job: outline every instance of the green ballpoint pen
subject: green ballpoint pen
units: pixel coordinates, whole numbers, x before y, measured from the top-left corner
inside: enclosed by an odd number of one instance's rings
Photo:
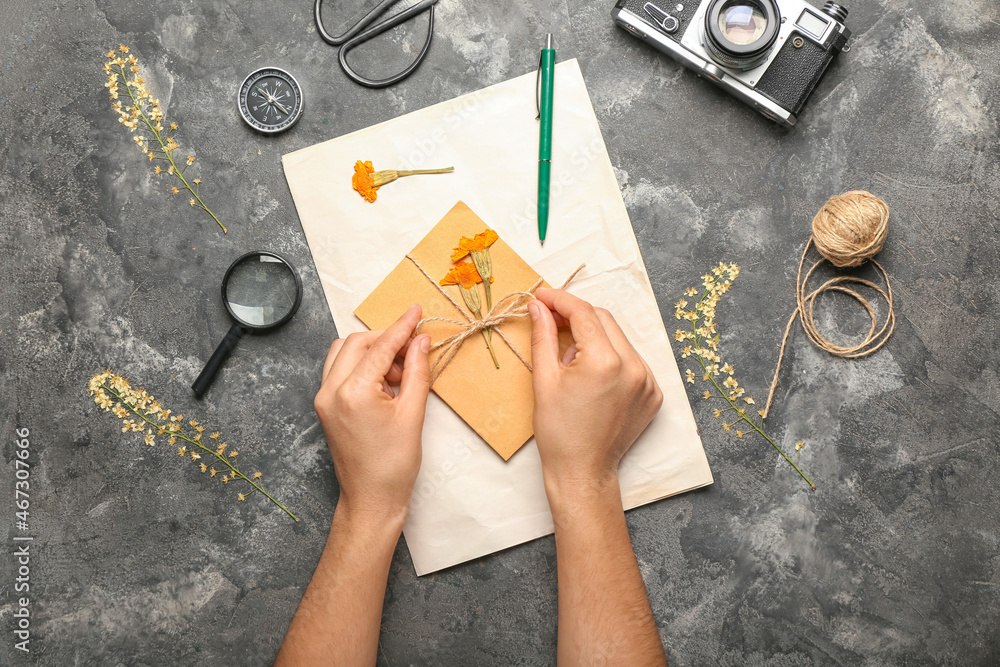
[[[536,79],[536,104],[540,120],[537,211],[538,217],[538,231],[540,243],[544,245],[548,223],[550,186],[552,140],[552,124],[554,81],[555,51],[552,44],[552,34],[547,34],[546,46],[541,52],[539,67]]]

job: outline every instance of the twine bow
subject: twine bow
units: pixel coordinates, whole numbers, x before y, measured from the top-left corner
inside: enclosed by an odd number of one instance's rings
[[[511,320],[528,317],[527,302],[534,298],[534,293],[544,280],[540,277],[528,290],[511,292],[496,301],[491,309],[480,319],[471,318],[452,296],[445,291],[409,253],[405,257],[410,260],[427,280],[450,302],[463,318],[463,320],[441,317],[423,318],[417,325],[416,329],[433,322],[442,322],[460,327],[461,331],[431,345],[430,351],[442,350],[441,354],[435,359],[430,368],[432,374],[431,386],[452,360],[465,341],[485,330],[492,329],[504,342],[529,371],[533,370],[532,366],[511,342],[499,326]],[[559,289],[564,289],[586,265],[582,263],[566,280]]]

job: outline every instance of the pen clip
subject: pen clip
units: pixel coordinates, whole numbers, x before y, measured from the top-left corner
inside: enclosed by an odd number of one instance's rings
[[[546,45],[540,54],[538,69],[536,73],[536,120],[540,120],[540,106],[542,69],[543,65],[545,50],[553,50],[552,38],[552,34],[548,33],[546,40]]]
[[[541,84],[542,62],[542,54],[540,54],[539,63],[536,75],[536,120],[540,120],[540,106]]]

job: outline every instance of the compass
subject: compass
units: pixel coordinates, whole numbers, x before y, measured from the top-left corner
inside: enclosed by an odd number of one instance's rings
[[[238,107],[241,115],[248,125],[261,132],[271,134],[283,131],[295,124],[301,115],[304,103],[301,89],[295,78],[289,73],[277,67],[264,67],[249,74],[241,85],[238,96]]]

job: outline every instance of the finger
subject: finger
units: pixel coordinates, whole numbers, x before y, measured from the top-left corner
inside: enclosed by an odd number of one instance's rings
[[[660,391],[658,383],[651,369],[646,361],[640,355],[639,358],[645,368],[647,375],[647,383],[649,383],[651,387],[655,391]]]
[[[542,302],[549,308],[569,320],[570,328],[574,339],[581,350],[590,345],[610,346],[610,342],[602,324],[591,304],[562,290],[540,288],[536,293],[537,299]]]
[[[367,382],[381,382],[388,373],[396,356],[411,337],[421,317],[421,306],[414,304],[400,318],[386,329],[370,347],[359,362],[353,374],[357,376],[360,381]]]
[[[575,342],[569,346],[563,354],[561,362],[563,366],[569,366],[575,358],[578,351]]]
[[[535,300],[528,303],[528,308],[532,321],[532,364],[537,378],[555,372],[558,367],[559,351],[558,331],[552,313],[544,302]]]
[[[398,361],[394,361],[391,366],[389,372],[386,374],[385,379],[389,384],[399,384],[402,376],[402,366]]]
[[[659,388],[651,369],[646,361],[642,357],[627,338],[615,319],[611,313],[604,309],[597,309],[598,315],[605,327],[605,329],[616,350],[623,359],[631,358],[639,361],[645,370],[647,383],[650,383],[653,388]]]
[[[412,343],[414,339],[410,339],[397,354],[389,371],[386,375],[386,380],[392,384],[398,384],[401,382],[402,374],[406,352],[408,348]]]
[[[344,339],[338,338],[333,341],[326,357],[321,377],[321,381],[325,381],[344,343]]]
[[[610,312],[602,308],[597,308],[596,312],[612,345],[621,357],[639,357],[638,353],[632,345]]]
[[[337,386],[343,383],[354,371],[368,350],[383,332],[379,330],[353,333],[343,340],[342,346],[330,369],[327,380]]]
[[[409,345],[404,362],[399,396],[400,400],[410,408],[422,414],[425,408],[427,397],[429,393],[431,376],[429,366],[430,335],[423,334],[413,339],[413,343]]]

